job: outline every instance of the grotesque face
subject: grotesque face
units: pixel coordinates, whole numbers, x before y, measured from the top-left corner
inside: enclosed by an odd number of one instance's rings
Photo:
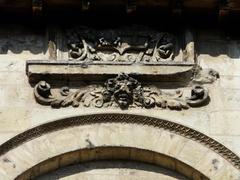
[[[123,109],[129,108],[128,107],[129,105],[133,103],[134,93],[141,88],[141,86],[138,82],[138,81],[132,78],[127,75],[122,73],[115,78],[114,79],[110,79],[105,83],[106,87],[106,89],[108,96],[108,97],[104,99],[111,99],[111,97],[113,97],[115,102]]]

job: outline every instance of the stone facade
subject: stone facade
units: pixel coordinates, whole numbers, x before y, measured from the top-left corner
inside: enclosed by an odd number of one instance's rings
[[[97,179],[106,178],[127,179],[126,174],[137,174],[144,179],[148,177],[169,176],[161,171],[172,171],[169,180],[183,175],[191,179],[240,179],[240,149],[239,140],[240,136],[239,123],[240,111],[239,107],[240,101],[239,95],[240,91],[240,43],[238,39],[228,36],[219,30],[193,30],[195,51],[191,56],[196,56],[196,62],[204,69],[214,69],[221,76],[210,83],[204,83],[204,87],[208,89],[209,103],[196,107],[184,108],[185,104],[178,108],[118,108],[111,106],[98,108],[93,106],[80,106],[76,108],[71,106],[60,108],[52,108],[37,102],[34,96],[34,82],[39,76],[34,76],[40,68],[41,72],[49,73],[55,67],[46,70],[49,66],[39,68],[31,66],[30,73],[26,69],[27,60],[49,61],[49,60],[57,62],[64,59],[68,56],[68,51],[60,46],[62,39],[62,32],[56,31],[52,40],[52,28],[33,28],[16,25],[7,25],[0,28],[0,95],[1,99],[0,106],[0,179],[29,179],[47,173],[65,166],[82,162],[87,163],[93,159],[97,164],[99,160],[118,160],[137,161],[141,162],[135,173],[130,172],[132,161],[123,173],[121,168],[112,170],[108,169],[103,173],[101,169],[96,168],[90,175]],[[52,82],[53,90],[60,89],[55,84],[68,85],[77,91],[81,84],[78,78],[69,81],[58,79],[57,84],[51,76],[43,78]],[[174,85],[182,88],[191,86],[180,83],[176,85],[168,80],[160,83],[165,84],[163,90],[176,89]],[[141,165],[141,163],[150,163],[154,166],[160,167],[165,170],[156,170],[148,165]],[[59,66],[61,72],[66,70],[68,74],[75,73],[64,67]],[[148,168],[154,170],[147,173],[139,170]],[[88,173],[80,173],[79,177],[87,178]],[[129,179],[136,179],[135,175],[128,175]],[[133,77],[141,82],[141,77]],[[98,73],[97,68],[91,72]],[[98,165],[92,163],[92,168]],[[151,78],[148,81],[153,84]],[[156,73],[161,75],[162,71]],[[110,78],[101,77],[106,80]],[[144,68],[143,73],[147,73]],[[136,116],[134,120],[130,118]],[[53,176],[50,172],[49,177]]]

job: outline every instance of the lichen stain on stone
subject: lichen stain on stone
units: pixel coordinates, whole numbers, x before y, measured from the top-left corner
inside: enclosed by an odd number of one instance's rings
[[[215,159],[213,159],[212,162],[214,169],[217,170],[218,168],[219,160]]]
[[[173,139],[175,137],[174,134],[170,134],[170,138]]]
[[[12,161],[5,157],[4,159],[3,157],[3,162],[6,163],[11,163],[13,168],[16,168],[16,166]]]
[[[94,148],[95,146],[89,139],[85,139],[86,142],[88,143],[87,148]]]

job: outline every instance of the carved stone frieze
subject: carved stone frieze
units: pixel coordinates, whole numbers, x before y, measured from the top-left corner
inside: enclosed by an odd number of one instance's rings
[[[178,52],[177,51],[177,44],[176,37],[172,34],[163,32],[159,32],[141,27],[133,26],[135,27],[104,30],[95,30],[87,28],[78,28],[77,30],[68,32],[68,41],[69,59],[79,61],[101,61],[132,62],[152,62],[167,61],[171,61],[175,60],[175,56]]]
[[[183,90],[176,90],[169,92],[162,90],[152,86],[142,86],[140,82],[126,74],[122,73],[117,76],[117,77],[109,79],[102,85],[89,86],[81,88],[72,92],[68,87],[64,87],[60,89],[59,95],[53,95],[51,90],[51,86],[45,81],[40,81],[35,87],[34,94],[37,102],[43,105],[50,105],[55,108],[70,106],[77,107],[81,105],[87,107],[91,106],[99,108],[104,107],[119,107],[122,109],[126,109],[130,107],[137,108],[135,107],[146,108],[160,108],[164,109],[166,108],[178,110],[184,109],[188,109],[190,107],[194,107],[201,106],[207,103],[209,99],[208,92],[203,86],[197,85],[191,87],[190,92],[188,96],[184,95]]]

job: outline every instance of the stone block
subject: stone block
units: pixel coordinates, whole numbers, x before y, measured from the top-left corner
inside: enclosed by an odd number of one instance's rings
[[[0,60],[1,58],[0,65],[0,72],[6,72],[11,73],[16,72],[20,72],[24,70],[26,65],[24,64],[26,63],[25,60],[21,59],[15,57],[15,58],[8,57],[5,55],[6,56],[0,55]]]
[[[28,79],[24,71],[25,70],[21,70],[12,72],[4,71],[0,71],[0,83],[1,87],[5,87],[9,85],[12,85],[16,87],[30,87],[29,82],[28,84]]]
[[[74,134],[69,131],[68,129],[65,129],[61,131],[57,131],[53,133],[46,134],[46,136],[51,144],[55,145],[54,146],[55,151],[56,155],[59,155],[67,152],[72,151],[79,149],[79,144],[77,139],[74,135]],[[70,146],[73,149],[69,149]]]
[[[198,60],[201,67],[204,68],[211,68],[219,72],[220,76],[224,75],[227,76],[239,76],[240,74],[239,70],[240,66],[240,62],[239,59],[232,59],[225,55],[219,55],[218,57],[214,57],[209,55],[202,54],[198,56]]]
[[[62,167],[68,166],[73,164],[77,164],[79,161],[79,152],[77,151],[73,151],[75,152],[71,152],[61,155],[59,158],[59,166]]]
[[[49,160],[40,164],[39,168],[39,172],[40,174],[44,174],[48,172],[53,171],[59,168],[59,158],[52,158],[54,159],[49,159]]]
[[[224,108],[224,109],[229,110],[235,110],[240,109],[240,90],[238,89],[220,89],[221,94],[221,98]]]
[[[9,132],[4,132],[0,133],[0,145],[4,143],[15,136],[21,132],[19,131],[20,132],[16,131],[13,131],[15,132],[11,132],[7,133]]]
[[[9,172],[8,173],[12,178],[17,175],[19,175],[27,170],[29,169],[27,168],[34,166],[37,162],[36,163],[36,159],[33,155],[32,152],[27,149],[25,145],[18,147],[13,151],[11,151],[1,157],[1,167],[5,169],[5,172]]]
[[[200,172],[205,172],[207,173],[206,176],[211,177],[213,177],[219,170],[220,169],[228,162],[225,161],[215,153],[213,153],[210,149],[205,155],[204,157],[200,159],[196,166],[197,166],[198,170],[202,171]]]
[[[0,99],[1,97],[0,107],[21,107],[26,109],[27,110],[34,107],[35,106],[37,106],[36,102],[33,95],[31,87],[26,87],[23,85],[4,85],[4,88],[0,90]]]
[[[183,147],[177,156],[177,158],[181,160],[185,163],[191,166],[195,166],[206,154],[208,150],[207,148],[203,146],[199,146],[197,142],[190,140],[189,141],[185,143]]]
[[[240,135],[239,125],[240,121],[240,111],[232,111],[222,110],[224,111],[215,112],[211,113],[210,118],[210,134],[213,135]]]
[[[176,162],[175,160],[171,158],[166,156],[156,155],[153,157],[153,160],[154,164],[159,165],[167,169],[175,170]]]
[[[213,177],[213,179],[220,180],[239,180],[240,178],[240,174],[239,170],[238,170],[231,166],[226,166],[222,167],[220,171],[214,175],[216,176]]]
[[[174,157],[178,155],[183,147],[184,147],[187,142],[187,139],[183,138],[180,137],[172,133],[165,131],[163,131],[159,137],[157,143],[155,143],[155,151],[164,153],[165,154],[169,155]]]
[[[153,161],[154,156],[152,152],[150,151],[138,150],[132,149],[130,152],[130,159],[134,161],[138,161],[142,162],[140,161],[147,163],[152,163]]]
[[[208,112],[210,111],[209,106],[206,106],[206,110],[201,109],[203,108],[197,109],[191,109],[179,111],[171,111],[171,112],[167,110],[141,110],[141,112],[136,112],[136,113],[144,115],[149,114],[149,115],[160,119],[167,120],[178,123],[183,125],[197,130],[206,134],[210,133],[209,132],[209,116]]]
[[[228,135],[224,135],[220,136],[216,135],[218,136],[213,136],[213,138],[217,141],[221,143],[239,156],[240,156],[240,144],[239,142],[240,136],[233,135],[233,136]]]
[[[26,149],[28,149],[28,151],[32,152],[32,153],[39,163],[45,160],[47,154],[48,158],[51,158],[55,155],[58,155],[55,153],[56,151],[54,144],[50,142],[47,136],[43,135],[44,136],[38,137],[33,141],[29,141],[25,143]],[[49,154],[51,155],[53,155],[49,157]]]
[[[187,165],[183,163],[176,162],[176,171],[179,172],[184,175],[188,177],[193,177],[193,172],[191,168],[192,167],[190,167]]]
[[[230,76],[221,76],[220,80],[219,78],[221,88],[230,89],[240,89],[240,76],[234,76],[228,75]]]
[[[27,114],[28,110],[26,108],[20,107],[9,107],[7,108],[0,108],[0,113],[1,117],[0,122],[1,131],[2,133],[5,132],[7,133],[14,132],[18,131],[17,132],[25,130],[28,128],[29,128],[30,122],[28,118],[27,119]]]

